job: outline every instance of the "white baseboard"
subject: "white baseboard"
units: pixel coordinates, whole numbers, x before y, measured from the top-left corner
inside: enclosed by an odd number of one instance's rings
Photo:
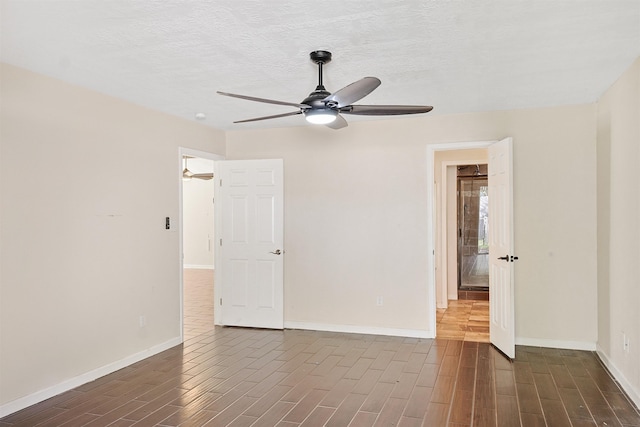
[[[635,404],[638,407],[640,407],[640,390],[636,389],[627,379],[617,368],[614,363],[610,360],[606,353],[597,345],[597,353],[600,359],[623,389],[629,397]]]
[[[351,333],[375,335],[393,336],[415,338],[434,338],[436,334],[432,331],[424,330],[385,328],[350,325],[327,324],[289,321],[285,321],[283,326],[287,329],[295,329],[310,330],[345,333]]]
[[[199,265],[189,264],[185,264],[184,263],[183,268],[190,269],[207,269],[214,270],[214,265]]]
[[[182,343],[181,337],[177,337],[162,343],[104,366],[85,373],[29,395],[9,402],[0,406],[0,418],[15,412],[87,383],[114,372],[125,367],[159,353]]]
[[[571,341],[540,339],[534,338],[516,337],[515,344],[520,345],[564,349],[592,351],[596,351],[596,343],[594,342]]]

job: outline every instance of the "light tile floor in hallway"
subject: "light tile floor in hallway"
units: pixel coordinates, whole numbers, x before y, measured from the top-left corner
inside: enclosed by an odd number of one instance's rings
[[[489,301],[463,300],[448,300],[448,309],[437,309],[436,320],[436,333],[438,338],[478,342],[489,342]]]
[[[184,283],[183,301],[184,329],[184,339],[188,340],[203,333],[211,331],[214,327],[214,298],[213,285],[214,275],[213,270],[205,269],[184,269],[183,283]]]

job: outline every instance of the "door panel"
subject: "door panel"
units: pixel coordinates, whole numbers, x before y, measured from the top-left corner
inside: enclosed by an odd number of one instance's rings
[[[283,329],[283,163],[281,159],[267,160],[221,161],[216,164],[219,178],[216,215],[219,212],[220,259],[219,276],[222,282],[218,288],[222,290],[219,323],[224,325]]]
[[[248,231],[248,201],[246,195],[242,195],[238,196],[230,196],[231,208],[231,216],[230,221],[232,242],[237,243],[247,243]]]
[[[271,244],[275,241],[274,231],[275,233],[275,227],[273,226],[275,222],[274,214],[275,208],[275,198],[271,195],[258,195],[256,199],[257,211],[257,242]]]
[[[232,291],[231,293],[232,297],[230,302],[232,306],[239,307],[247,307],[247,298],[248,270],[248,262],[245,260],[230,260]]]
[[[258,299],[257,304],[259,308],[273,309],[275,306],[274,296],[276,293],[273,287],[276,281],[275,263],[268,261],[258,261],[256,266],[257,272],[257,281]]]
[[[490,341],[507,356],[511,358],[515,357],[514,283],[514,267],[513,258],[514,254],[512,192],[512,138],[507,138],[489,147],[489,198],[491,205],[491,214],[489,218],[489,242],[490,252],[489,256],[490,274]]]

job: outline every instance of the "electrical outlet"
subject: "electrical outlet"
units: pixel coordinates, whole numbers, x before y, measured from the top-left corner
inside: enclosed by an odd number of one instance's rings
[[[630,339],[624,332],[623,334],[623,351],[627,353],[630,351]]]
[[[145,327],[146,325],[146,316],[144,315],[140,315],[139,318],[139,324],[140,328]]]
[[[379,306],[383,306],[383,298],[382,296],[378,296],[376,300],[376,305]]]

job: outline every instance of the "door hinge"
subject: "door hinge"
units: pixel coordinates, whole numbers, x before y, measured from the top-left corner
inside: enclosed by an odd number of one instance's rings
[[[219,181],[219,186],[222,187],[222,177]]]
[[[219,243],[220,246],[222,246],[222,238],[220,238]]]
[[[223,301],[221,297],[219,301],[220,305],[221,307],[222,305],[222,301]]]

